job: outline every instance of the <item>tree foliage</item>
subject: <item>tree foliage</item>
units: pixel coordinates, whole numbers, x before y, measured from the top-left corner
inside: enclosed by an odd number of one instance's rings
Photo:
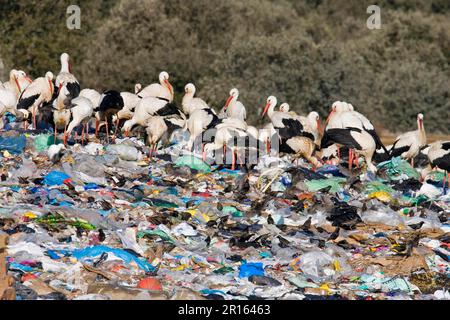
[[[425,114],[428,131],[450,133],[450,93],[450,4],[448,0],[381,0],[377,1],[343,0],[244,0],[141,0],[77,1],[82,11],[82,29],[70,31],[65,28],[68,1],[30,0],[25,3],[0,0],[0,54],[7,70],[13,67],[21,68],[35,76],[40,76],[48,70],[59,71],[59,53],[66,51],[73,57],[74,71],[85,87],[92,87],[100,90],[109,89],[131,90],[136,82],[144,84],[155,82],[161,69],[168,71],[177,93],[176,101],[180,101],[184,86],[188,81],[196,84],[198,94],[216,108],[221,108],[231,88],[236,87],[240,89],[240,99],[246,105],[251,122],[260,123],[259,114],[267,96],[276,95],[281,103],[287,101],[295,111],[302,113],[317,109],[324,117],[334,100],[350,101],[357,109],[366,114],[381,128],[394,132],[409,130],[415,124],[415,116],[419,111]],[[367,5],[376,4],[381,7],[382,29],[370,30],[366,27]]]

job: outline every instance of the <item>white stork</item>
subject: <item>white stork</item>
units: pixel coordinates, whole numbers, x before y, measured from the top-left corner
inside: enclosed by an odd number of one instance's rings
[[[141,99],[137,104],[131,119],[127,120],[122,128],[126,135],[128,135],[130,130],[136,125],[145,126],[148,119],[152,116],[161,116],[165,117],[170,116],[179,116],[184,119],[185,118],[184,114],[180,111],[174,103],[171,103],[161,99],[152,97],[147,97]]]
[[[49,71],[46,73],[45,77],[40,77],[36,79],[24,90],[20,96],[17,106],[18,109],[30,109],[33,117],[33,125],[35,129],[37,128],[36,123],[36,113],[38,112],[38,108],[45,102],[50,102],[52,99],[54,90],[53,79],[53,73]]]
[[[161,116],[151,116],[147,121],[145,125],[146,127],[146,135],[145,142],[150,146],[150,150],[149,157],[151,158],[157,150],[157,146],[160,140],[165,143],[170,140],[172,133],[176,130],[184,127],[185,123],[185,119],[183,119],[179,116],[174,115],[172,116],[163,117]]]
[[[361,114],[352,110],[352,106],[346,103],[338,101],[332,104],[332,109],[328,118],[324,135],[321,141],[321,148],[326,148],[334,143],[349,147],[349,169],[351,170],[355,155],[354,154],[354,149],[364,156],[369,170],[376,173],[376,168],[372,162],[373,155],[376,149],[381,148],[386,149],[382,143],[373,126],[369,120]]]
[[[138,94],[141,98],[148,97],[153,97],[162,99],[168,102],[172,102],[174,97],[174,91],[172,86],[169,81],[169,75],[166,71],[162,71],[159,75],[159,83],[153,83],[139,91]],[[140,84],[135,85],[135,90],[141,88]]]
[[[4,89],[11,91],[15,96],[17,100],[23,91],[32,81],[27,75],[24,71],[12,69],[10,73],[9,81],[4,83],[3,84]]]
[[[294,157],[302,156],[316,167],[320,165],[318,160],[313,155],[315,151],[314,136],[310,132],[306,131],[298,116],[288,113],[274,110],[278,100],[273,96],[268,96],[267,103],[263,110],[262,117],[267,113],[267,114],[271,121],[275,130],[277,130],[280,140],[280,147],[279,151],[285,153],[294,154]]]
[[[77,97],[71,101],[71,106],[70,111],[72,115],[72,119],[68,126],[67,131],[64,137],[64,145],[66,144],[68,139],[70,136],[73,129],[79,125],[83,125],[82,132],[82,144],[84,140],[84,135],[86,131],[87,134],[88,127],[88,123],[94,111],[94,108],[91,101],[84,97]]]
[[[416,130],[407,132],[400,135],[396,138],[394,143],[392,147],[389,151],[391,157],[395,157],[399,156],[404,159],[411,160],[411,165],[414,166],[414,159],[419,153],[422,147],[426,145],[426,133],[424,128],[423,119],[423,114],[419,113],[417,116],[417,123],[418,129]]]
[[[185,93],[182,99],[182,108],[183,112],[187,115],[189,115],[193,112],[198,109],[209,108],[208,104],[202,99],[197,97],[194,97],[196,91],[196,87],[192,83],[188,83],[185,87]]]
[[[449,189],[450,187],[450,141],[436,141],[430,145],[428,152],[428,157],[430,164],[422,173],[422,177],[426,178],[427,175],[432,169],[437,167],[445,172],[443,182],[443,186],[445,190],[445,184],[447,180]]]
[[[230,92],[229,98],[227,100],[224,106],[224,109],[228,118],[236,118],[241,120],[244,121],[246,120],[246,110],[244,105],[239,101],[238,102],[239,92],[237,88],[233,88]]]
[[[80,87],[79,83],[77,79],[71,72],[71,66],[69,61],[70,57],[66,52],[60,55],[61,67],[60,73],[56,76],[55,85],[58,89],[59,92],[63,86],[66,86],[70,94],[71,99],[78,97],[80,93]]]

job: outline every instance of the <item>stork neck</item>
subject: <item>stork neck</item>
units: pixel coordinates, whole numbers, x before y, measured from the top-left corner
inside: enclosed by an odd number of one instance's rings
[[[63,72],[68,72],[66,73],[70,72],[69,68],[69,64],[67,60],[63,59],[61,59],[61,68],[60,72],[62,73]]]
[[[268,109],[267,114],[269,118],[272,118],[273,114],[274,114],[274,110],[276,105],[275,104],[271,104]]]

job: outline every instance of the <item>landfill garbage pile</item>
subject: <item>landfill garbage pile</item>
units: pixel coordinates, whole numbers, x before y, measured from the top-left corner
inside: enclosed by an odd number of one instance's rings
[[[88,143],[68,145],[57,160],[50,161],[47,150],[54,148],[52,135],[7,133],[1,137],[0,232],[9,237],[5,258],[7,274],[13,278],[16,300],[51,300],[168,299],[364,299],[449,299],[450,255],[450,195],[442,184],[442,173],[436,173],[422,182],[418,173],[405,161],[394,160],[380,164],[377,176],[357,169],[351,172],[340,166],[325,165],[314,172],[307,162],[292,163],[284,158],[263,156],[253,170],[232,170],[211,165],[175,144],[161,150],[152,159],[147,156],[148,147],[135,138],[117,139],[115,144],[103,144],[93,139]]]

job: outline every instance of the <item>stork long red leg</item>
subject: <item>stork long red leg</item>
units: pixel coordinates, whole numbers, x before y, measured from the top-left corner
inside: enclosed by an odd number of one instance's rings
[[[82,128],[81,141],[82,146],[84,143],[84,139],[85,129],[84,125],[82,125]]]
[[[106,118],[106,135],[107,143],[109,143],[109,130],[108,121]]]
[[[36,121],[36,113],[34,109],[34,107],[32,112],[33,120],[33,127],[36,131],[37,128]]]
[[[95,133],[96,138],[97,137],[98,137],[99,130],[99,126],[100,122],[97,118],[96,120]]]
[[[232,165],[231,170],[235,170],[236,158],[236,151],[237,150],[233,149],[232,154]]]
[[[119,124],[119,119],[118,116],[116,122],[115,126],[114,137],[118,136],[117,135],[118,128]]]
[[[349,149],[349,162],[348,160],[349,165],[349,169],[350,171],[352,170],[353,156],[353,149]]]

